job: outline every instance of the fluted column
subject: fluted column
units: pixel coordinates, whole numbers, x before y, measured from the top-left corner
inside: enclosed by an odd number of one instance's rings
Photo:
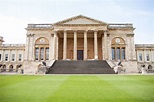
[[[77,33],[78,32],[74,31],[74,60],[77,60]]]
[[[85,31],[84,34],[84,60],[87,60],[87,31]]]
[[[67,58],[67,33],[68,32],[64,31],[64,35],[63,46],[63,60],[66,60]]]
[[[97,31],[94,31],[94,59],[98,59],[98,50],[97,37]]]

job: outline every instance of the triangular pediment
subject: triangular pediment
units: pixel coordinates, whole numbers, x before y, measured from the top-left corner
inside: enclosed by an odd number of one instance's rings
[[[101,21],[90,18],[82,15],[78,15],[80,16],[76,16],[65,20],[60,21],[54,24],[57,25],[88,25],[88,24],[92,25],[95,24],[93,25],[102,24],[104,25],[105,24],[106,26],[106,23]]]

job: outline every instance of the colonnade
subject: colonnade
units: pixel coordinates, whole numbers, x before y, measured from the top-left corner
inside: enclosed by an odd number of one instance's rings
[[[63,60],[67,60],[67,39],[68,37],[67,30],[64,30],[63,35],[64,39],[63,37]],[[94,59],[97,60],[98,60],[98,40],[97,42],[98,36],[98,30],[94,30]],[[73,60],[77,60],[77,31],[75,31],[77,30],[73,31],[74,44],[73,51],[74,49],[73,56]],[[82,59],[87,60],[88,56],[87,58],[88,54],[87,56],[88,51],[87,42],[87,38],[88,34],[87,36],[88,30],[85,30],[84,33],[84,52],[83,50],[84,54],[83,58],[84,56],[84,58]],[[57,31],[55,31],[54,36],[55,36],[54,47],[55,50],[54,51],[56,55],[56,45]],[[104,39],[102,40],[107,41],[107,34],[105,30],[104,35]],[[103,42],[104,44],[106,43],[104,42]],[[105,49],[104,47],[103,49]]]

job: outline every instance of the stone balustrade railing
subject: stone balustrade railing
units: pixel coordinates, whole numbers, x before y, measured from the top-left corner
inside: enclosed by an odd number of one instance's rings
[[[24,44],[3,44],[0,46],[5,47],[24,47],[26,45]]]
[[[138,48],[154,48],[154,44],[135,44],[135,47]]]
[[[28,24],[28,27],[26,28],[52,28],[54,26],[51,24]]]
[[[125,24],[110,24],[109,23],[108,28],[130,28],[131,27],[132,29],[133,25],[134,24],[127,23]]]

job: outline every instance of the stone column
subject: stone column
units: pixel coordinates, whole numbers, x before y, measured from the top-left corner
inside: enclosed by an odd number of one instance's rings
[[[77,60],[77,33],[78,32],[74,31],[74,60]]]
[[[84,34],[84,60],[87,60],[87,31],[85,31]]]
[[[59,38],[57,34],[56,39],[56,60],[58,60],[58,52],[59,42]]]
[[[97,37],[97,31],[94,31],[94,59],[96,59],[97,61],[98,57],[98,50]]]
[[[103,50],[103,59],[106,60],[107,58],[107,31],[104,31],[104,40],[103,38],[104,42],[103,40],[103,47],[104,45]]]
[[[66,60],[67,58],[67,33],[68,32],[64,31],[64,35],[63,46],[63,60]]]
[[[54,57],[54,60],[56,60],[56,55],[57,51],[56,53],[57,43],[56,45],[57,39],[56,40],[57,36],[57,31],[54,31],[54,52],[53,50],[54,54],[53,53]]]

